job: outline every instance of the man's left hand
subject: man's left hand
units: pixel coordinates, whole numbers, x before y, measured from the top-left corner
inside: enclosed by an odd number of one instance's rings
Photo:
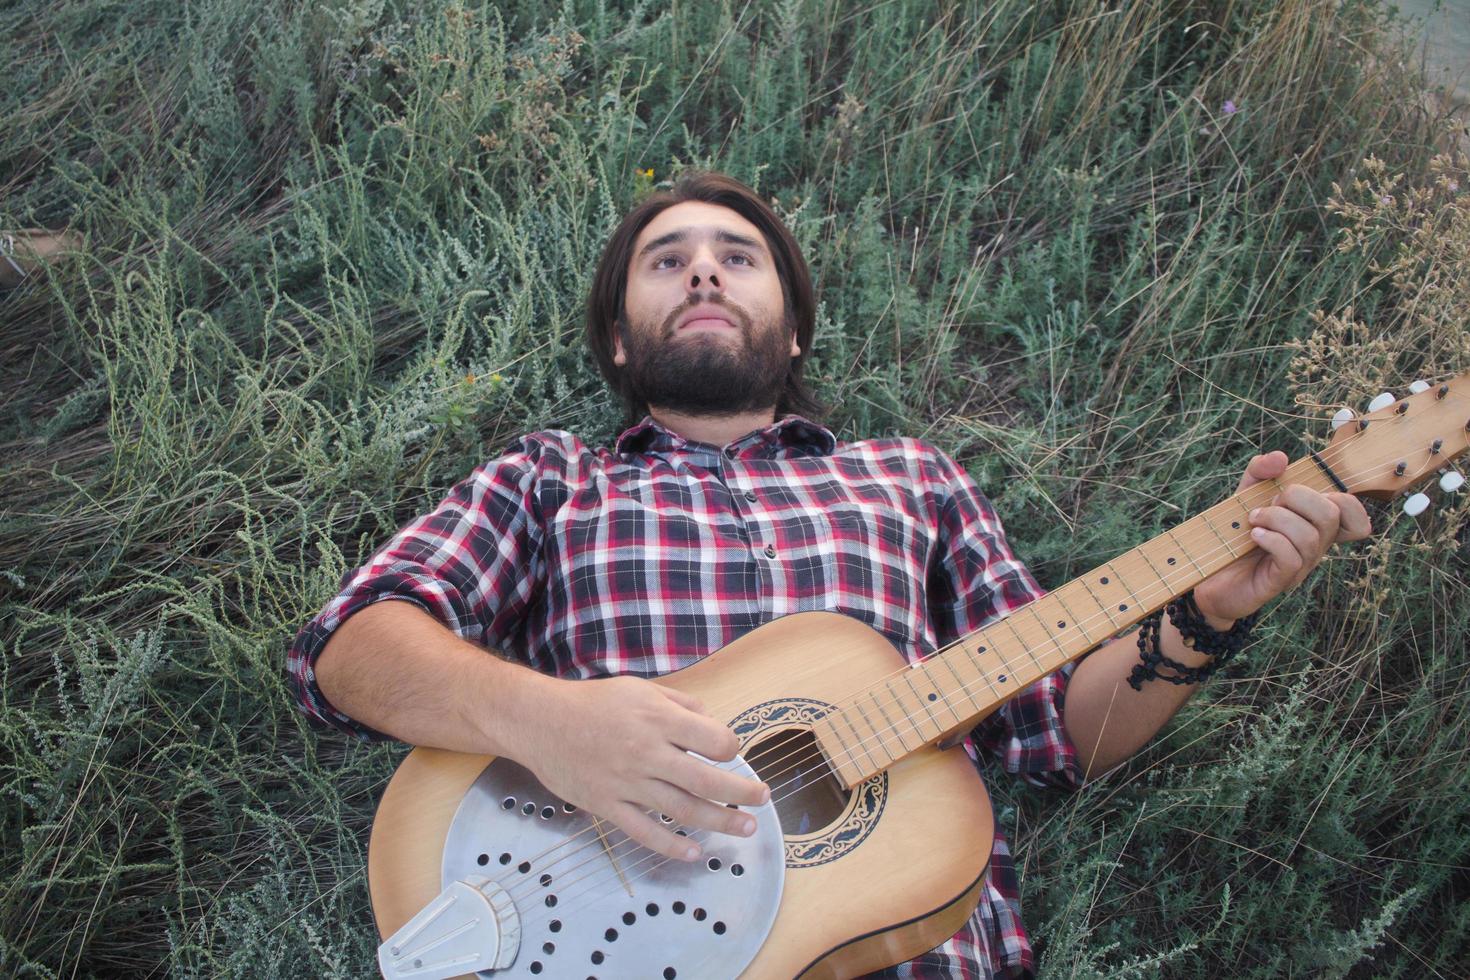
[[[1301,583],[1317,566],[1333,543],[1361,540],[1371,533],[1371,523],[1361,502],[1351,494],[1336,492],[1322,493],[1300,485],[1287,484],[1279,495],[1249,514],[1253,541],[1259,547],[1204,580],[1194,590],[1196,604],[1216,629],[1227,629],[1236,620],[1256,611],[1273,598]],[[1285,452],[1275,451],[1252,458],[1236,490],[1237,494],[1256,483],[1281,477],[1290,463]]]

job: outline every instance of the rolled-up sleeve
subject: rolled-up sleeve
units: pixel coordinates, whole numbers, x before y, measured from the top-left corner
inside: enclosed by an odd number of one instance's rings
[[[539,493],[546,462],[545,443],[535,433],[515,442],[504,455],[482,465],[454,487],[435,509],[405,526],[364,565],[342,577],[339,594],[299,630],[287,656],[288,683],[297,702],[309,717],[367,741],[388,737],[357,722],[334,707],[318,687],[315,664],[331,635],[354,613],[376,602],[395,599],[413,602],[459,636],[475,643],[497,642],[514,631],[542,586],[542,528]]]
[[[999,517],[971,477],[944,453],[935,450],[935,483],[939,512],[939,537],[929,572],[928,591],[930,611],[941,648],[1030,603],[1045,594],[1027,568],[1010,550]],[[1070,664],[1034,682],[978,724],[970,736],[976,749],[995,758],[1006,771],[1018,775],[1033,785],[1074,789],[1084,781],[1075,748],[1065,730],[1062,715],[1066,689],[1073,670]]]

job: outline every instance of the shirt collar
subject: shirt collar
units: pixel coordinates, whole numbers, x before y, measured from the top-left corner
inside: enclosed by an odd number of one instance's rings
[[[688,440],[666,428],[647,414],[640,422],[626,430],[616,439],[615,452],[620,454],[643,453],[665,454],[680,451],[713,451],[732,459],[741,458],[780,459],[803,456],[827,456],[835,450],[836,438],[826,427],[792,413],[764,428],[757,429],[723,447]]]

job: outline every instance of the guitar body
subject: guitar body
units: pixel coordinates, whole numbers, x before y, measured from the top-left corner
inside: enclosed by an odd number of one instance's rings
[[[848,791],[831,778],[825,789],[826,806],[780,812],[785,858],[775,923],[740,976],[755,978],[852,977],[908,960],[946,941],[975,910],[993,842],[993,820],[982,780],[962,748],[914,747],[907,756]],[[907,668],[902,657],[883,636],[858,621],[834,612],[794,613],[763,626],[687,668],[655,680],[701,699],[707,713],[736,730],[747,762],[765,751],[772,768],[762,771],[780,811],[786,762],[813,720],[862,689]],[[379,933],[388,938],[432,901],[448,883],[443,878],[445,842],[462,802],[493,758],[418,747],[403,761],[385,792],[372,829],[368,865],[370,890]],[[576,975],[627,976],[613,955],[601,971],[579,967]],[[566,965],[548,962],[548,975],[562,976]],[[818,826],[811,813],[824,814]]]

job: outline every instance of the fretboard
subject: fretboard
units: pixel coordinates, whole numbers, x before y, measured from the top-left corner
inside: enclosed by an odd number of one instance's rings
[[[1253,508],[1269,503],[1285,483],[1303,484],[1317,490],[1334,489],[1329,477],[1309,458],[1294,462],[1280,480],[1259,483],[1057,589],[851,697],[815,726],[816,735],[836,775],[850,788],[919,749],[964,732],[1028,686],[1138,623],[1143,618],[1255,547],[1247,516]]]

